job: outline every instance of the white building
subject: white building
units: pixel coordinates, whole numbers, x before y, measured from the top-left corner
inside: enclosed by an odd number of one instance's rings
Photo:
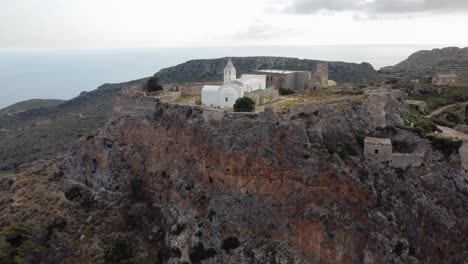
[[[241,76],[241,78],[237,79],[236,70],[230,58],[224,70],[224,84],[221,86],[216,86],[208,85],[204,86],[201,93],[202,99],[202,103],[204,106],[208,106],[226,108],[232,108],[236,100],[244,96],[244,93],[262,89],[266,89],[266,75],[253,75],[245,74]]]

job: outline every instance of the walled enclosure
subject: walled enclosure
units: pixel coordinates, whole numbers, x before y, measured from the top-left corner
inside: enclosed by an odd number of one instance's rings
[[[248,92],[243,95],[250,98],[255,102],[255,103],[258,107],[258,105],[262,105],[273,101],[278,98],[279,98],[279,94],[278,90],[272,89],[266,89],[264,90],[257,90],[252,92]]]
[[[412,153],[393,153],[393,149],[391,140],[387,138],[380,138],[366,137],[364,143],[364,154],[366,162],[370,165],[378,167],[384,165],[389,165],[394,168],[405,169],[412,167],[418,167],[422,165],[424,161],[424,153],[420,153],[416,152]]]

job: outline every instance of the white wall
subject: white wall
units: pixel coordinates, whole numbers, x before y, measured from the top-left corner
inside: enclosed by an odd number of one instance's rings
[[[224,107],[232,108],[235,103],[235,101],[239,98],[243,96],[243,92],[241,88],[236,85],[233,85],[228,83],[228,84],[222,86],[220,89],[218,103],[219,101],[219,106]]]
[[[219,97],[218,92],[220,87],[218,86],[204,86],[201,93],[202,103],[205,106],[219,106]]]
[[[266,81],[267,75],[259,75],[247,74],[243,74],[239,80],[252,88],[249,92],[261,89],[266,89]]]

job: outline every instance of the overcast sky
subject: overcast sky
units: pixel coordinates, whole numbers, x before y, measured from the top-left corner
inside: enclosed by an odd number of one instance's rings
[[[445,45],[467,46],[468,38],[466,34],[468,27],[468,0],[235,0],[231,1],[217,0],[21,0],[0,0],[0,48],[116,48],[218,46],[233,45],[353,45]]]

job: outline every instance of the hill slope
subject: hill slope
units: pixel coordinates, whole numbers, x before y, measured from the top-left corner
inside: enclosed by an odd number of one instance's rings
[[[22,102],[0,110],[0,153],[0,170],[11,170],[24,163],[47,158],[67,149],[72,142],[100,128],[111,116],[116,95],[123,87],[140,83],[142,80],[118,84],[106,84],[91,92],[83,92],[78,96],[68,101],[39,101],[35,100]]]
[[[207,81],[218,81],[222,80],[224,68],[229,58],[219,58],[217,59],[195,60],[189,61],[176,66],[163,69],[155,75],[160,77],[162,82],[169,83],[181,83]],[[238,75],[250,72],[254,70],[271,68],[278,69],[315,71],[317,64],[322,61],[280,57],[234,57],[232,59],[237,71]],[[378,75],[374,68],[368,63],[354,64],[356,63],[334,62],[329,62],[329,79],[334,80],[340,83],[357,83],[378,80]]]
[[[64,100],[52,99],[31,99],[25,101],[19,102],[9,106],[2,109],[0,109],[0,116],[7,114],[12,114],[29,110],[36,108],[52,107],[60,104],[64,102]]]
[[[381,70],[382,73],[398,75],[409,78],[420,78],[426,75],[431,76],[436,73],[446,73],[453,72],[457,73],[463,82],[468,82],[468,48],[447,47],[442,49],[424,50],[419,51],[411,55],[407,59],[392,67],[386,67]]]

